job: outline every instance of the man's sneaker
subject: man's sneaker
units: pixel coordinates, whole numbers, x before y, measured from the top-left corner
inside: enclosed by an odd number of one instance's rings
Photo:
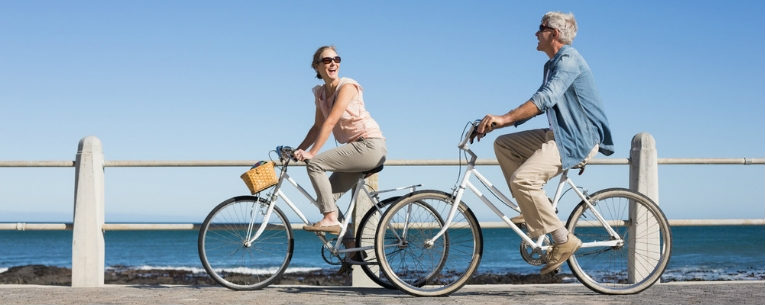
[[[557,269],[572,255],[580,248],[582,244],[581,240],[569,232],[567,242],[557,245],[552,245],[552,252],[550,253],[547,265],[541,269],[540,273],[545,274],[553,271]]]

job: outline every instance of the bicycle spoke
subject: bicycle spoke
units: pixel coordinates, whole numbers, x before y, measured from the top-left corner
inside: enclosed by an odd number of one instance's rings
[[[275,207],[267,223],[263,223],[263,215],[262,210],[269,207],[261,198],[249,196],[242,196],[233,198],[223,202],[212,211],[200,228],[199,243],[200,258],[208,274],[217,282],[226,287],[237,290],[262,288],[274,281],[284,272],[291,258],[292,252],[292,237],[291,230],[283,213]],[[249,244],[248,235],[250,228],[257,228],[261,226],[267,226],[260,237]]]
[[[629,294],[639,292],[649,287],[659,279],[668,263],[671,247],[671,234],[667,220],[659,208],[643,195],[624,189],[608,189],[592,195],[592,201],[596,210],[619,236],[620,246],[586,248],[588,242],[609,242],[613,239],[606,229],[596,221],[592,210],[582,203],[572,213],[567,228],[584,242],[585,246],[574,254],[568,263],[572,271],[583,284],[598,292],[608,294]]]
[[[472,214],[463,204],[459,208],[453,224],[449,226],[439,238],[433,239],[444,225],[443,213],[451,207],[450,196],[441,192],[421,191],[413,194],[390,207],[383,217],[377,233],[376,247],[381,267],[387,277],[400,289],[413,295],[424,296],[446,295],[457,290],[465,284],[477,267],[481,257],[482,245],[479,225]],[[400,241],[395,236],[406,238]]]

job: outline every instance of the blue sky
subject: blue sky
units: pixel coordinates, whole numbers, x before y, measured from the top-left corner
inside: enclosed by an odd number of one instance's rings
[[[645,131],[656,137],[659,158],[762,158],[765,154],[765,6],[762,1],[546,1],[541,3],[501,1],[272,1],[266,2],[244,1],[1,1],[0,6],[0,160],[74,160],[79,139],[93,134],[103,142],[106,160],[260,160],[277,144],[298,145],[312,122],[314,107],[310,88],[319,83],[309,65],[313,51],[320,45],[334,44],[343,58],[341,75],[357,79],[365,89],[366,106],[381,126],[388,141],[389,159],[457,159],[456,145],[464,124],[487,113],[501,114],[527,100],[539,86],[546,56],[537,50],[534,34],[545,11],[574,12],[580,29],[573,45],[586,58],[593,71],[610,120],[617,151],[612,158],[627,158],[632,136]],[[229,197],[247,192],[238,175],[247,168],[106,168],[106,221],[200,221],[215,204]],[[719,165],[711,166],[664,165],[660,167],[660,203],[670,219],[701,218],[765,218],[764,166]],[[73,201],[73,168],[0,168],[0,221],[70,221]],[[457,167],[387,167],[380,177],[381,188],[418,183],[434,189],[450,190],[457,175]],[[627,166],[592,166],[576,181],[592,190],[628,185]],[[508,128],[491,134],[474,148],[481,158],[494,158],[490,142],[499,134],[516,130]],[[505,189],[498,167],[485,167],[480,170]],[[498,220],[473,200],[474,209],[484,220]],[[545,127],[543,115],[523,125],[519,129]],[[292,174],[310,188],[302,168],[295,168]],[[311,219],[319,216],[313,207],[302,206]],[[571,206],[563,206],[561,215],[565,218]]]

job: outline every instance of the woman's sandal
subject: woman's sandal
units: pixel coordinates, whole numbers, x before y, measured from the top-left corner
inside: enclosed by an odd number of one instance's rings
[[[326,226],[318,225],[318,223],[314,223],[313,225],[308,225],[303,227],[304,230],[312,232],[325,232],[333,234],[338,234],[341,232],[342,228],[340,224]]]

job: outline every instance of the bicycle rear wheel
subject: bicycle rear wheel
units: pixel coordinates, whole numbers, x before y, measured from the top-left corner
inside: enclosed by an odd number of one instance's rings
[[[661,277],[669,262],[672,242],[670,227],[666,217],[657,205],[645,195],[626,189],[606,189],[593,194],[589,199],[595,209],[616,232],[623,242],[618,245],[598,246],[597,242],[612,242],[614,239],[598,221],[594,212],[582,201],[571,214],[567,223],[567,229],[583,241],[583,246],[567,261],[573,273],[584,285],[597,292],[605,294],[632,294],[640,292],[650,287]]]
[[[392,197],[379,202],[376,207],[372,207],[364,216],[359,223],[359,227],[357,231],[356,240],[356,247],[361,248],[369,248],[359,252],[365,264],[360,265],[365,274],[373,281],[377,284],[388,289],[396,289],[397,287],[387,279],[380,270],[376,254],[375,255],[374,244],[375,233],[383,213],[388,207],[392,203],[401,197]]]
[[[292,256],[294,243],[291,226],[282,211],[274,206],[266,228],[256,240],[249,244],[249,240],[263,223],[269,204],[267,200],[254,196],[240,196],[226,200],[214,208],[201,225],[198,240],[198,250],[201,262],[207,272],[217,283],[234,290],[251,290],[266,287],[281,276],[288,266]]]
[[[458,207],[454,219],[443,235],[436,240],[430,241],[441,229],[446,222],[441,217],[446,217],[453,203],[451,195],[438,191],[419,191],[411,193],[389,207],[383,215],[376,233],[375,248],[380,265],[386,277],[401,290],[414,296],[441,296],[450,294],[465,285],[478,266],[482,253],[482,237],[479,224],[472,212],[467,206],[461,203]]]

